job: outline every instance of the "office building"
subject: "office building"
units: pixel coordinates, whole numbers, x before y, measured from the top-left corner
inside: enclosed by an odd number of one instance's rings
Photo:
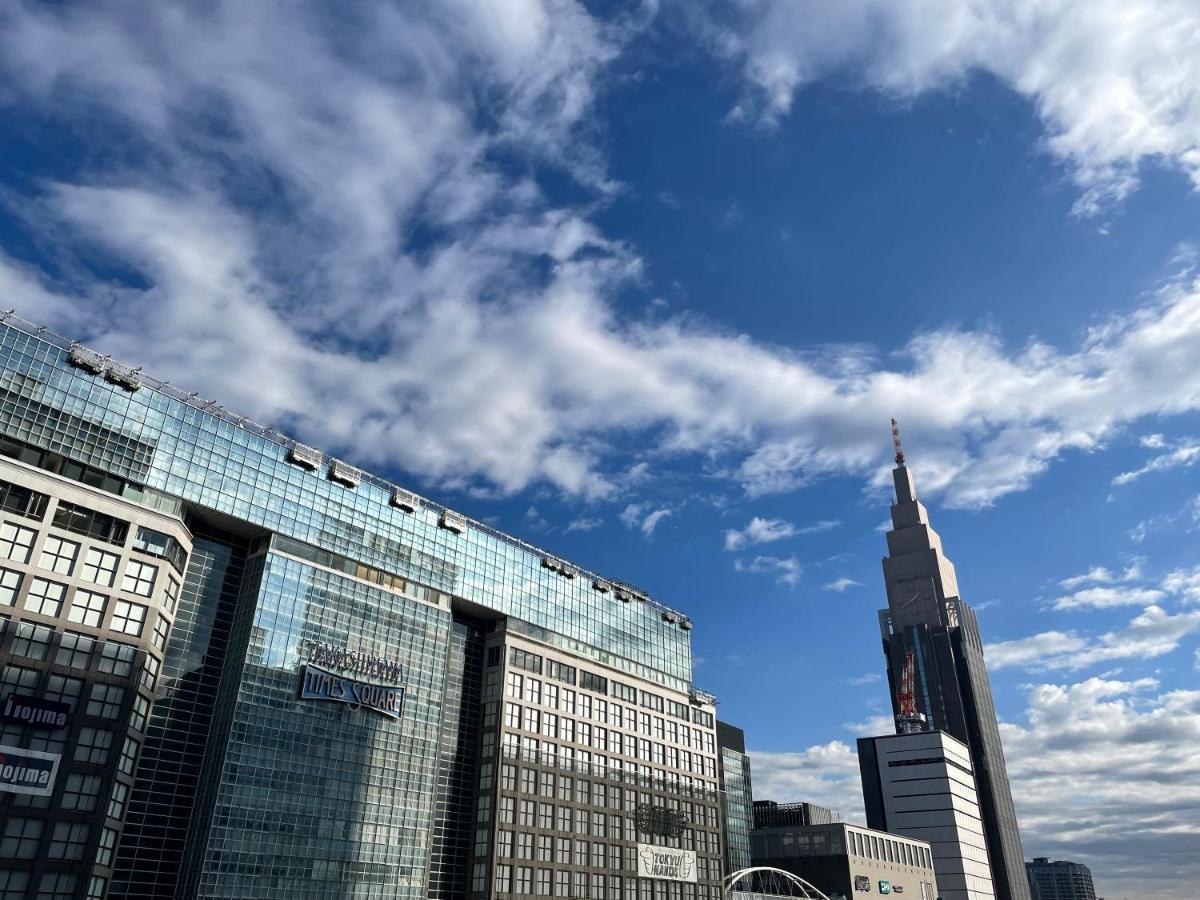
[[[5,853],[0,858],[0,897],[11,898],[485,898],[551,894],[644,900],[717,900],[724,856],[714,699],[692,684],[691,620],[629,585],[602,577],[189,394],[8,316],[0,324],[0,588],[0,705],[5,713],[0,789]]]
[[[969,749],[960,741],[939,731],[858,739],[858,754],[868,826],[925,841],[930,847],[942,900],[993,900],[995,895]]]
[[[983,645],[975,613],[960,597],[954,565],[943,552],[940,536],[931,528],[927,511],[917,498],[913,477],[906,465],[897,437],[896,467],[893,474],[897,502],[891,507],[892,530],[887,533],[889,556],[882,561],[889,608],[880,612],[879,619],[894,709],[901,731],[923,727],[948,733],[969,747],[977,782],[980,808],[997,899],[1002,900],[1029,900],[1022,848],[984,656]],[[900,703],[907,694],[916,714],[908,716]],[[913,689],[905,690],[907,667]]]
[[[1026,869],[1033,900],[1097,900],[1090,870],[1086,865],[1067,861],[1052,861],[1044,857],[1035,857],[1032,862],[1026,862]]]
[[[744,731],[718,719],[717,726],[718,764],[722,809],[725,852],[725,876],[751,865],[750,836],[754,823],[752,783],[750,761],[745,749]]]
[[[800,826],[830,824],[840,821],[840,816],[837,811],[807,802],[799,802],[780,804],[774,801],[754,801],[753,816],[755,829],[785,826]]]
[[[935,900],[939,895],[930,844],[922,840],[846,823],[837,822],[817,825],[782,824],[755,828],[752,834],[753,861],[755,866],[768,866],[792,872],[834,900],[850,900],[869,894],[897,894],[917,900]]]

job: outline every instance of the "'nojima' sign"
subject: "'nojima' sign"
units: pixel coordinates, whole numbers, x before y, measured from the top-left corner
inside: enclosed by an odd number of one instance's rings
[[[696,864],[696,854],[692,851],[638,843],[638,877],[693,883],[697,883]]]
[[[348,676],[321,668],[310,663],[301,666],[297,699],[346,703],[357,709],[367,709],[396,720],[401,715],[405,688],[400,685],[374,684],[357,680]]]
[[[53,789],[60,755],[0,745],[0,791],[21,794],[44,796],[51,794]]]

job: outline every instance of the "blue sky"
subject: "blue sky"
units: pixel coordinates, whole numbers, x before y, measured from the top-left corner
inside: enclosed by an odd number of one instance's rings
[[[877,628],[893,414],[901,421],[910,462],[969,602],[979,608],[1027,852],[1087,861],[1107,895],[1174,896],[1197,879],[1200,830],[1200,556],[1200,280],[1200,13],[1191,2],[847,2],[836,7],[785,0],[583,5],[563,0],[429,4],[291,7],[276,3],[155,6],[6,4],[0,11],[0,289],[19,312],[598,569],[640,584],[696,618],[697,683],[721,696],[723,716],[747,728],[758,797],[820,800],[860,817],[853,737],[888,727]]]

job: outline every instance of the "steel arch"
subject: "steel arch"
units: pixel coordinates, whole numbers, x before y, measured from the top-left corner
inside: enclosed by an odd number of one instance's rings
[[[724,880],[723,889],[726,894],[735,889],[736,885],[745,877],[758,873],[769,873],[782,878],[802,891],[802,897],[808,900],[830,900],[827,896],[817,888],[793,873],[777,868],[766,866],[751,866],[734,872]]]

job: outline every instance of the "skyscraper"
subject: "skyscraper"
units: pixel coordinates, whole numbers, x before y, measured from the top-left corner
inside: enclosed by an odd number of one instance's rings
[[[0,897],[24,900],[205,900],[246,897],[492,900],[513,895],[719,900],[724,859],[714,700],[692,684],[691,619],[629,585],[604,578],[185,392],[5,314],[0,317]]]
[[[997,900],[1030,900],[1022,849],[976,615],[960,597],[954,565],[943,553],[940,536],[930,527],[927,509],[917,499],[914,482],[897,440],[896,467],[893,474],[897,502],[891,507],[892,530],[887,533],[889,555],[882,562],[889,607],[878,613],[894,711],[899,720],[903,711],[899,700],[907,659],[912,653],[912,682],[916,711],[924,716],[927,729],[946,732],[965,743],[970,749]]]
[[[1045,857],[1038,857],[1025,864],[1033,900],[1097,900],[1090,870],[1086,865],[1068,861],[1051,861]]]
[[[725,840],[725,875],[751,865],[750,834],[754,824],[751,770],[749,757],[745,749],[745,737],[742,729],[719,720],[717,724],[718,768]]]

